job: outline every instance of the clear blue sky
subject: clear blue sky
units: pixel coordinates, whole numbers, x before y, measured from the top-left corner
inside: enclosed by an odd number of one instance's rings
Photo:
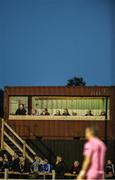
[[[65,85],[67,80],[68,79],[74,76],[83,76],[88,85],[114,85],[115,83],[114,73],[115,47],[115,0],[0,0],[0,87],[8,85],[56,85]]]

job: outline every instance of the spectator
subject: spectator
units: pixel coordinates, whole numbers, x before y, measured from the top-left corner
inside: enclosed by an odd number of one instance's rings
[[[39,172],[41,171],[42,163],[42,159],[36,155],[34,158],[34,161],[30,169],[31,171],[30,178],[33,179],[38,179],[39,178],[38,173]]]
[[[41,171],[47,173],[49,173],[51,170],[51,165],[49,164],[47,159],[44,159],[43,163],[41,167]]]
[[[55,116],[61,116],[60,110],[57,110]]]
[[[76,175],[79,174],[81,168],[79,162],[78,161],[74,161],[74,162],[71,168],[71,173]]]
[[[27,159],[25,159],[22,155],[20,158],[19,156],[19,161],[20,171],[21,173],[30,172],[30,166],[28,165],[30,165]]]
[[[105,111],[101,111],[100,116],[106,116],[106,112]]]
[[[30,115],[37,115],[37,113],[35,109],[32,109],[32,114]]]
[[[62,115],[65,116],[69,116],[70,115],[68,109],[66,109],[68,108],[64,109],[64,111]]]
[[[87,116],[93,116],[92,111],[90,110],[84,115]]]
[[[115,171],[115,169],[113,164],[111,160],[108,160],[106,165],[105,166],[105,175],[106,179],[114,179]]]
[[[4,168],[3,167],[3,158],[4,157],[0,156],[0,172],[3,172]]]
[[[7,158],[7,154],[6,153],[2,156],[5,158]]]
[[[46,108],[42,111],[41,115],[50,115],[50,113],[49,113],[47,108]]]
[[[36,104],[34,109],[32,111],[32,115],[39,115],[39,106],[40,105]]]
[[[7,156],[5,154],[3,161],[3,169],[5,170],[6,169],[10,169],[10,163]]]
[[[41,169],[42,163],[42,159],[36,155],[34,159],[34,161],[32,165],[32,169],[31,170],[36,173],[37,171],[38,173]]]
[[[56,179],[64,179],[65,168],[65,164],[61,156],[57,156],[56,161],[55,167],[56,175]]]
[[[72,116],[77,116],[77,112],[73,111],[72,112]]]
[[[17,109],[15,114],[18,115],[26,115],[26,110],[24,106],[24,104],[20,104],[18,109]]]
[[[18,172],[20,171],[20,167],[19,163],[20,161],[18,156],[15,152],[14,156],[12,156],[11,169],[11,171]]]

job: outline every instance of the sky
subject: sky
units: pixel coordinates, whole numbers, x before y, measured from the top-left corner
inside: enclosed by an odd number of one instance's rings
[[[114,71],[115,61],[115,21],[115,0],[0,0],[0,87],[9,86],[58,86],[65,85],[68,79],[72,78],[74,76],[83,77],[87,84],[88,85],[107,85],[105,86],[115,85]]]

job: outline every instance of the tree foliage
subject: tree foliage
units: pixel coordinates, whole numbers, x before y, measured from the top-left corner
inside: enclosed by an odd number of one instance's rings
[[[67,86],[74,86],[72,87],[77,86],[85,86],[86,84],[86,83],[83,78],[84,77],[76,77],[76,76],[68,80],[67,81]]]

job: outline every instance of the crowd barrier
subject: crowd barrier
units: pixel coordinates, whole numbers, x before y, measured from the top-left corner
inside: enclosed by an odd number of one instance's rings
[[[16,179],[16,175],[18,177],[22,177],[17,179],[34,179],[31,177],[34,173],[25,172],[25,173],[16,172],[8,171],[8,169],[4,169],[6,170],[4,172],[0,172],[0,176],[3,176],[1,177],[3,178],[0,177],[0,180],[2,179],[6,180]],[[50,178],[49,179],[55,180],[56,178],[56,174],[54,169],[51,173],[44,173],[40,172],[36,173],[39,177],[42,177],[42,179],[46,179],[47,176],[47,180],[49,175]],[[69,173],[65,173],[64,176],[70,178],[71,177],[75,179],[76,175]],[[12,174],[12,178],[10,178],[10,177]],[[13,177],[14,175],[15,177],[14,179]],[[23,177],[25,178],[22,178]]]

